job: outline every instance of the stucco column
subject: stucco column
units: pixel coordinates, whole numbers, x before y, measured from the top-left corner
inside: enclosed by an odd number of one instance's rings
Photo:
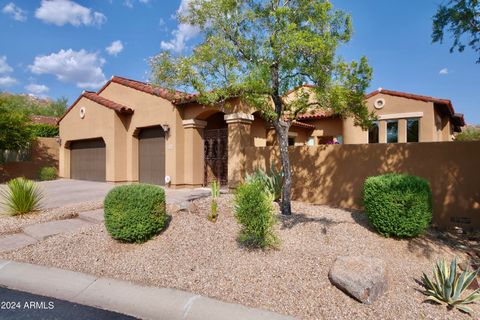
[[[398,142],[401,143],[406,143],[407,141],[407,120],[405,119],[399,119],[398,124]]]
[[[342,120],[343,129],[342,127],[343,143],[346,144],[363,144],[368,143],[368,131],[362,129],[362,127],[354,125],[354,118],[348,117],[343,119]]]
[[[202,186],[204,181],[204,153],[203,130],[206,126],[208,122],[195,119],[182,120],[182,122],[184,129],[184,135],[185,139],[184,148],[184,184],[191,186]]]
[[[241,112],[225,115],[224,119],[228,125],[228,184],[229,188],[236,188],[243,180],[243,176],[245,172],[245,148],[251,146],[251,125],[254,119],[254,115],[247,114]]]
[[[69,179],[70,177],[70,151],[71,150],[66,147],[65,142],[62,142],[62,143],[59,149],[59,177]]]
[[[385,120],[381,120],[383,121],[379,121],[379,143],[387,143],[387,124]]]

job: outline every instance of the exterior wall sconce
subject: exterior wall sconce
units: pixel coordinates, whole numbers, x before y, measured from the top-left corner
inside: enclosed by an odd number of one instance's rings
[[[161,125],[165,133],[168,134],[170,130],[170,128],[168,124],[164,124],[162,125]]]
[[[62,142],[60,137],[58,136],[57,136],[55,141],[56,141],[59,146],[61,146],[61,142]]]

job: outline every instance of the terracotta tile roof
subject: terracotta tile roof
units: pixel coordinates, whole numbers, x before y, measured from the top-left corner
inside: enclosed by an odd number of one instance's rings
[[[184,96],[189,96],[186,93],[179,91],[172,92],[172,91],[147,83],[125,78],[117,76],[113,76],[111,80],[106,83],[103,88],[99,90],[99,94],[112,82],[143,92],[163,98],[173,102],[177,99],[181,99],[183,95]]]
[[[94,92],[87,91],[83,92],[82,96],[103,106],[116,111],[120,113],[132,114],[133,113],[133,109],[100,96],[96,93]]]
[[[307,129],[313,129],[311,130],[315,129],[315,126],[310,124],[305,123],[297,121],[293,121],[292,124],[292,126],[299,127]]]
[[[63,116],[58,119],[57,124],[59,124],[62,119],[69,113],[82,98],[86,98],[101,105],[105,107],[113,110],[120,113],[129,114],[133,114],[134,110],[128,107],[110,100],[100,96],[96,92],[84,91],[70,107],[66,111]]]
[[[327,118],[331,117],[335,115],[333,111],[329,110],[318,110],[312,113],[299,114],[297,117],[297,120],[313,120],[318,119]]]
[[[58,117],[54,117],[37,115],[31,115],[30,118],[32,123],[36,124],[40,124],[57,125]]]

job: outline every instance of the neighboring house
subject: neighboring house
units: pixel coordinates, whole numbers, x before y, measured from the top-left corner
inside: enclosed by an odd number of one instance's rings
[[[61,142],[59,173],[61,177],[77,179],[118,182],[143,182],[163,185],[167,183],[174,187],[191,187],[205,185],[216,179],[225,185],[230,181],[240,181],[243,174],[237,164],[243,161],[245,147],[275,145],[274,129],[261,118],[259,114],[240,101],[232,98],[229,108],[225,109],[198,104],[194,95],[168,91],[142,82],[114,76],[99,92],[84,92],[71,106],[59,121]],[[368,132],[354,126],[352,119],[342,119],[328,112],[301,115],[292,125],[289,141],[290,145],[315,145],[336,142],[349,143],[387,142],[397,142],[416,141],[449,141],[453,131],[460,130],[464,117],[455,114],[450,101],[381,90],[367,96],[367,105],[379,115],[378,129]]]

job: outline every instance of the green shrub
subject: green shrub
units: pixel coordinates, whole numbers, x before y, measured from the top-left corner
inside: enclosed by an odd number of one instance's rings
[[[38,175],[40,180],[42,181],[55,180],[57,177],[57,169],[54,167],[43,167],[39,170],[39,174]]]
[[[428,228],[432,218],[431,190],[428,181],[419,177],[399,174],[387,174],[382,176],[370,177],[365,181],[364,190],[364,202],[366,214],[371,225],[381,234],[387,237],[393,236],[401,238],[406,237],[414,237],[420,235]]]
[[[471,272],[465,271],[458,273],[456,259],[454,259],[449,265],[444,261],[438,261],[433,271],[435,272],[431,281],[424,272],[422,278],[423,285],[425,288],[424,294],[427,295],[427,300],[440,304],[444,303],[450,308],[456,308],[466,313],[472,314],[472,310],[465,305],[471,304],[480,299],[480,289],[477,289],[465,298],[461,298],[462,294],[476,278],[480,271],[480,269]]]
[[[256,180],[260,181],[263,185],[265,190],[273,195],[275,201],[280,200],[283,186],[283,171],[277,171],[273,163],[268,174],[260,168],[255,170],[251,176],[247,174],[246,179],[247,183],[253,181],[251,180]]]
[[[162,231],[167,226],[168,218],[166,214],[165,201],[165,193],[163,189],[157,186],[145,184],[136,184],[132,185],[125,185],[116,187],[109,192],[105,199],[104,204],[105,226],[112,237],[118,240],[126,242],[145,242]]]
[[[277,244],[278,239],[274,232],[273,227],[276,222],[276,218],[274,214],[273,199],[272,195],[264,191],[264,186],[259,180],[254,180],[238,187],[235,196],[235,216],[241,227],[239,238],[240,242],[247,246],[258,247],[262,247],[273,246]]]
[[[33,181],[21,177],[10,180],[7,184],[6,188],[0,188],[0,194],[2,199],[2,203],[6,208],[8,213],[12,215],[24,214],[39,210],[41,209],[40,201],[43,197],[43,194],[37,184]]]
[[[55,137],[59,135],[59,127],[57,126],[46,124],[31,124],[30,127],[33,136],[38,137]]]

